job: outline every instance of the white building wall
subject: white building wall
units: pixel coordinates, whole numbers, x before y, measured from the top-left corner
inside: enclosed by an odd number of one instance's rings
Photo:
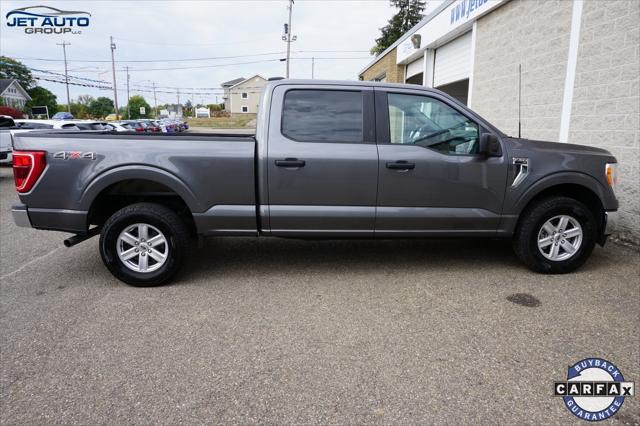
[[[579,45],[569,131],[569,142],[602,147],[612,152],[619,162],[621,174],[618,190],[621,216],[620,227],[621,237],[640,244],[640,173],[639,168],[640,154],[640,2],[633,0],[586,0],[583,5]]]
[[[526,138],[557,141],[559,135],[573,5],[571,1],[527,1],[513,0],[501,6],[477,21],[472,93],[474,110],[508,134],[518,136],[518,66],[522,65],[522,89],[521,100],[522,136]]]
[[[230,106],[230,112],[234,114],[248,113],[256,115],[261,94],[267,82],[263,77],[255,76],[236,86],[235,86],[229,90]],[[242,93],[247,93],[247,98],[242,98]],[[243,106],[247,106],[247,112],[242,111]]]

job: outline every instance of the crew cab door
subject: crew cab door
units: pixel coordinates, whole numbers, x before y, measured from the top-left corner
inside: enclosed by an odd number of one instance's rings
[[[479,135],[490,130],[476,116],[449,99],[436,93],[414,90],[376,88],[375,102],[379,156],[379,182],[375,236],[396,235],[494,235],[499,224],[505,190],[507,167],[504,154],[500,157],[488,157],[478,154]]]
[[[270,112],[267,155],[268,207],[270,230],[273,235],[294,236],[373,236],[375,215],[378,171],[378,158],[373,120],[373,89],[364,86],[316,85],[282,85],[274,88]]]

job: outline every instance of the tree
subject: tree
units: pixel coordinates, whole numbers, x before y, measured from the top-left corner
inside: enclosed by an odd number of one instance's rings
[[[77,103],[88,107],[94,99],[91,95],[79,95],[77,99]]]
[[[40,86],[36,86],[28,91],[29,94],[32,99],[25,104],[25,110],[31,113],[31,108],[35,106],[47,106],[49,115],[50,117],[54,115],[58,110],[57,97],[50,91]]]
[[[35,86],[35,82],[29,69],[20,62],[11,58],[4,56],[0,56],[0,78],[5,79],[15,79],[27,91]]]
[[[426,4],[424,0],[390,0],[391,6],[399,9],[397,13],[389,20],[387,25],[381,29],[381,36],[375,40],[376,44],[371,50],[372,55],[377,55],[381,53],[390,46],[405,33],[418,23],[423,17],[422,13]]]
[[[131,117],[126,117],[129,119],[146,118],[150,116],[151,112],[151,107],[141,95],[135,95],[130,98],[128,105],[129,109],[131,113]],[[141,106],[145,108],[145,114],[140,114],[140,110]]]
[[[87,106],[81,104],[76,102],[71,102],[70,107],[70,111],[72,115],[73,115],[75,119],[85,119],[89,118],[88,115]],[[59,111],[68,111],[67,104],[61,104],[57,106]]]
[[[88,113],[95,118],[104,118],[109,114],[114,112],[114,105],[113,101],[109,98],[105,97],[99,97],[90,101],[88,108]]]

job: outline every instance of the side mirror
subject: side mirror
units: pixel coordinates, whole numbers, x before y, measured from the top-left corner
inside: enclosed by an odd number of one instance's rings
[[[489,133],[483,133],[479,139],[479,154],[489,157],[498,157],[502,156],[500,144],[496,135]]]

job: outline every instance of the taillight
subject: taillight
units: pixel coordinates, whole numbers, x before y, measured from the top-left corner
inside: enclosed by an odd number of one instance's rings
[[[143,132],[144,130],[144,129],[140,127],[136,127],[135,130],[137,132]]]
[[[43,172],[46,166],[46,152],[42,151],[13,151],[13,170],[16,189],[19,193],[25,193],[30,191]]]

